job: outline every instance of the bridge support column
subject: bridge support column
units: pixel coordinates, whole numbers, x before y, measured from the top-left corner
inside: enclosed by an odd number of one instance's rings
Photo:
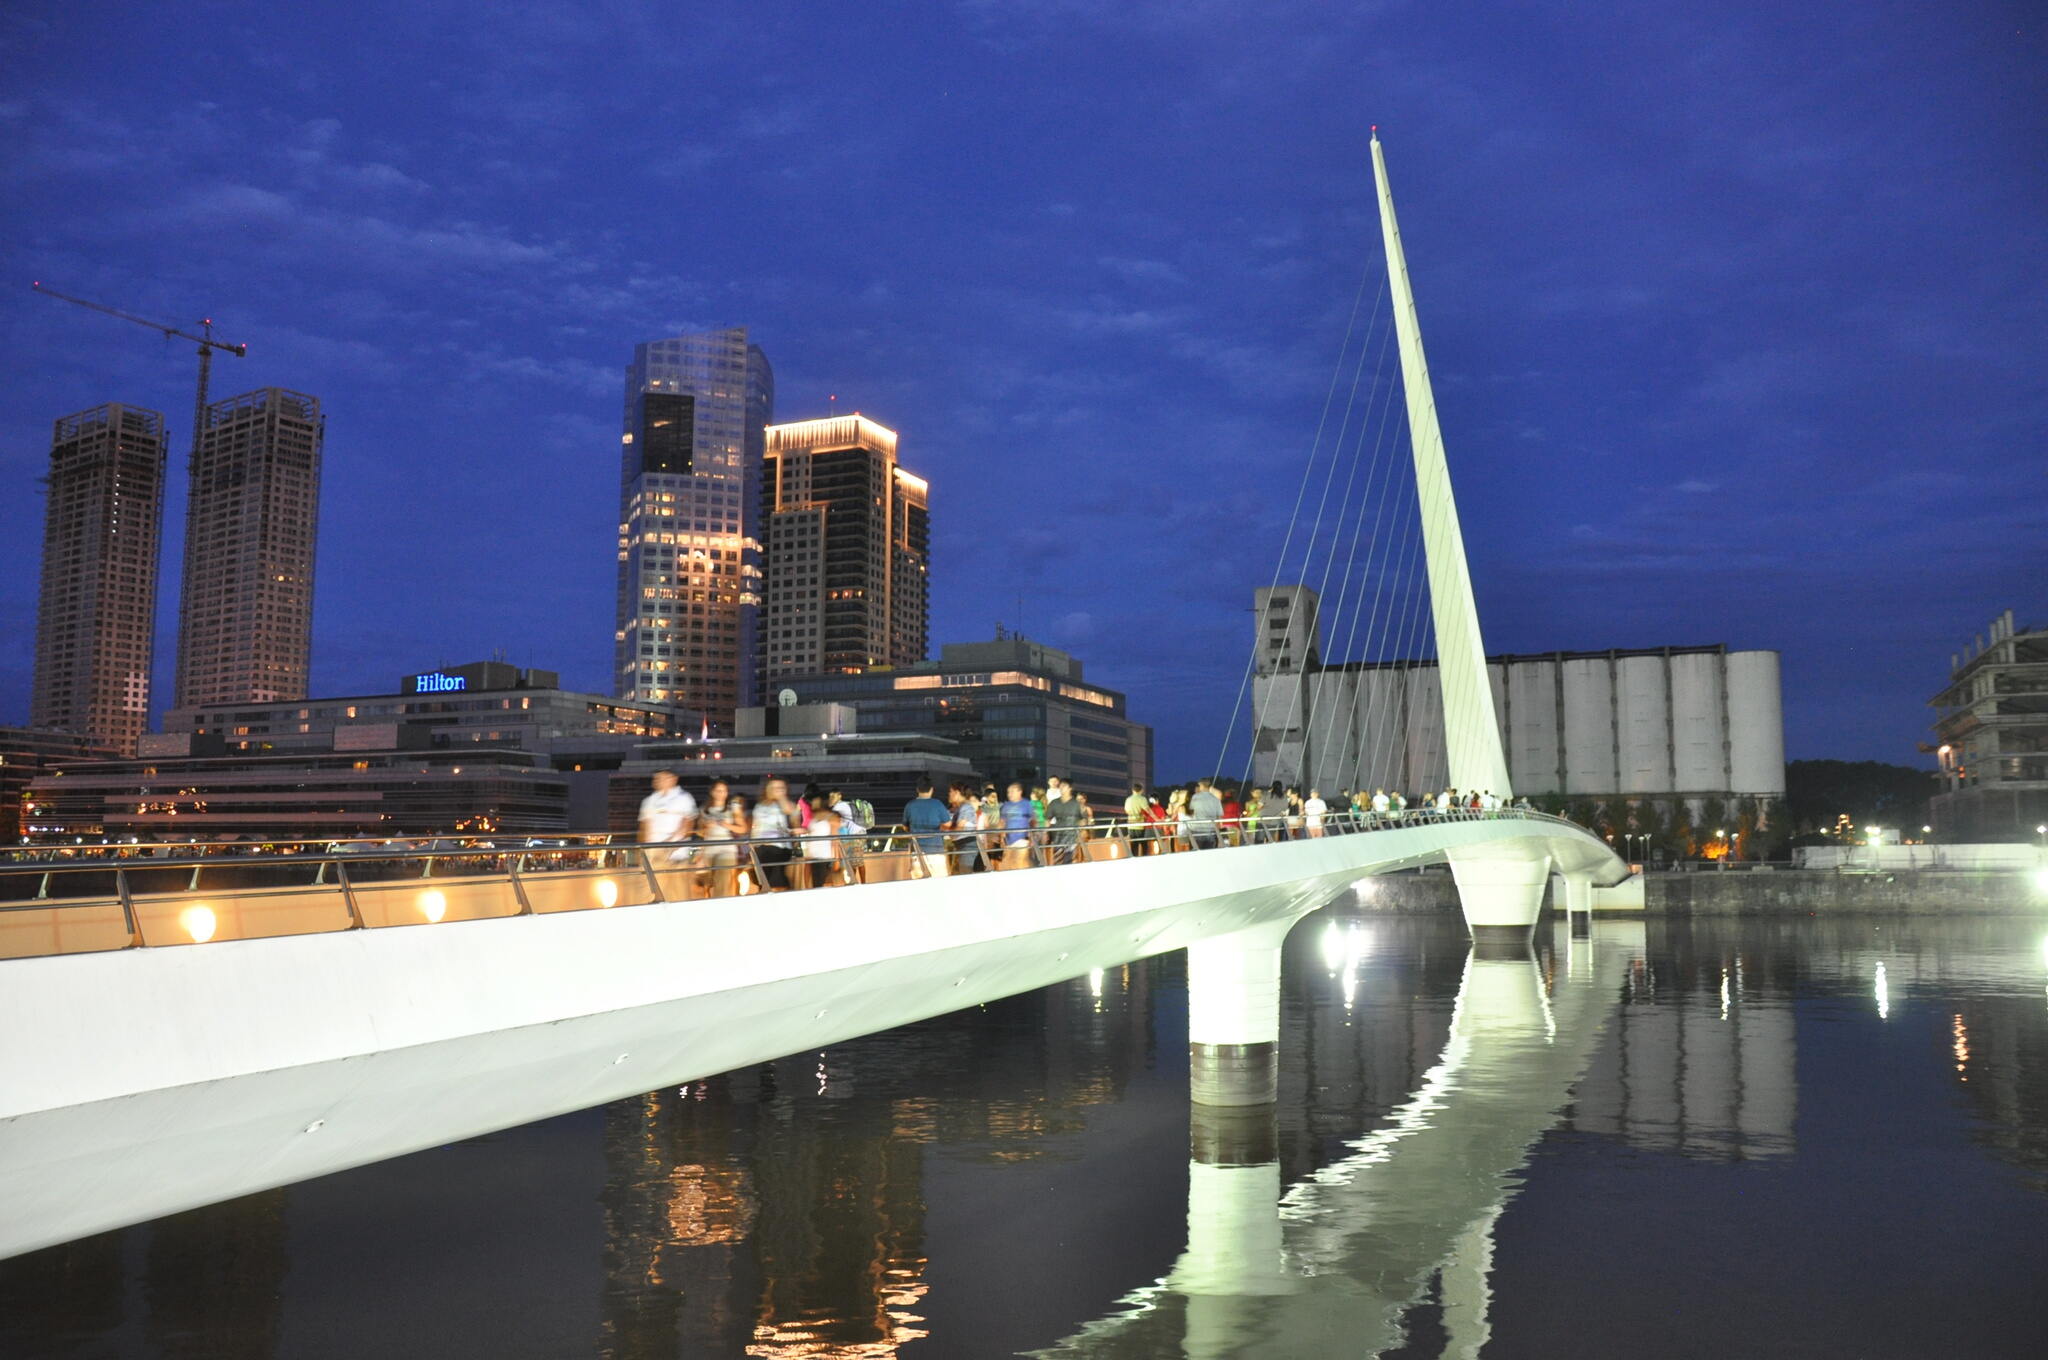
[[[1196,1105],[1241,1106],[1268,1104],[1277,1101],[1277,1051],[1281,946],[1295,922],[1285,919],[1188,946],[1189,998],[1190,1098]]]
[[[1183,1345],[1187,1357],[1237,1356],[1266,1336],[1270,1322],[1261,1298],[1297,1292],[1301,1277],[1287,1268],[1279,1201],[1282,1191],[1275,1107],[1221,1108],[1196,1105],[1191,1112],[1187,1246],[1168,1278],[1169,1287],[1187,1297],[1187,1324]]]
[[[1476,945],[1504,944],[1514,950],[1525,946],[1539,914],[1553,863],[1549,855],[1497,850],[1453,851],[1448,855],[1467,924]]]

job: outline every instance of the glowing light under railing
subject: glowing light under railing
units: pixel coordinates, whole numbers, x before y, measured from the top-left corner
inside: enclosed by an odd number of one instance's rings
[[[2037,890],[2044,894],[2048,894],[2048,866],[2035,871],[2034,884]]]
[[[1724,967],[1721,972],[1720,987],[1720,1018],[1726,1020],[1729,1014],[1731,997],[1730,978],[1728,970]]]
[[[218,922],[216,913],[208,906],[201,904],[186,907],[179,913],[178,920],[180,927],[194,943],[203,943],[212,939],[216,933]]]
[[[1320,942],[1321,956],[1326,967],[1332,976],[1336,975],[1343,965],[1346,955],[1343,933],[1338,924],[1333,921],[1327,925]]]
[[[441,890],[427,890],[420,895],[419,906],[422,916],[430,923],[439,923],[444,919],[448,905],[446,895]]]
[[[593,891],[595,898],[601,907],[608,908],[615,906],[619,899],[619,887],[616,881],[606,878],[598,881],[594,886]]]
[[[1882,961],[1875,965],[1874,992],[1880,1018],[1887,1019],[1889,1012],[1889,1000],[1886,967]]]
[[[1099,999],[1103,996],[1105,975],[1105,970],[1100,968],[1090,970],[1088,976],[1089,988],[1092,997]]]

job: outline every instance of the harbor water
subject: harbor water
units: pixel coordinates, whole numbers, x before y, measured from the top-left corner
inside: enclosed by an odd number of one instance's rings
[[[0,1357],[92,1357],[1057,1356],[2038,1356],[2048,1331],[2048,917],[1599,920],[1588,935],[1546,920],[1527,952],[1474,956],[1455,917],[1366,915],[1348,898],[1299,923],[1288,943],[1277,1107],[1192,1114],[1187,1098],[1185,961],[1172,954],[861,1040],[0,1262]]]

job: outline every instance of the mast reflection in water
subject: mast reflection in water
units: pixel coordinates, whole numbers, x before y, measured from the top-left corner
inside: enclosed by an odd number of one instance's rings
[[[1526,953],[1475,957],[1456,922],[1371,915],[1348,900],[1301,924],[1287,944],[1280,1103],[1258,1111],[1188,1111],[1184,964],[1171,955],[864,1040],[0,1263],[0,1355],[119,1356],[1082,1356],[2031,1354],[2048,1321],[2034,1266],[2048,1221],[2048,967],[2039,926],[2013,921],[1597,924],[1590,938],[1545,926]]]

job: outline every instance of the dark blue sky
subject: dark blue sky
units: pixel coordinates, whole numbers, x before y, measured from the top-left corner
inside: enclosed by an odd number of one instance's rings
[[[934,483],[934,640],[985,638],[998,620],[1073,650],[1156,728],[1163,775],[1190,774],[1213,754],[1242,670],[1251,587],[1267,581],[1361,270],[1378,258],[1365,128],[1385,138],[1490,649],[1523,651],[1711,642],[1782,649],[1790,755],[1910,760],[1949,654],[2000,609],[2048,623],[2048,47],[2036,5],[1734,2],[1685,16],[1670,6],[1006,2],[846,5],[10,3],[0,15],[0,677],[0,722],[26,719],[49,421],[109,399],[164,409],[184,457],[193,367],[188,347],[30,293],[30,279],[168,320],[209,316],[252,353],[215,366],[218,395],[274,383],[320,395],[329,415],[317,590],[314,692],[385,691],[405,671],[505,652],[596,690],[609,676],[621,371],[634,341],[712,325],[748,324],[776,366],[780,420],[824,414],[829,393],[902,431],[905,462]],[[168,514],[159,676],[170,670],[182,499]]]

